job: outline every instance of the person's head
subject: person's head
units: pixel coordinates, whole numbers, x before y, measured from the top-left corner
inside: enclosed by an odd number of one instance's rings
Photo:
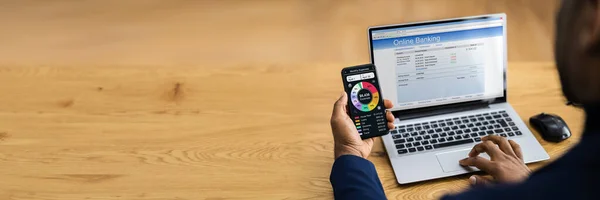
[[[557,65],[564,94],[569,101],[580,103],[584,105],[598,105],[600,102],[600,0],[563,0],[556,22],[555,56]]]

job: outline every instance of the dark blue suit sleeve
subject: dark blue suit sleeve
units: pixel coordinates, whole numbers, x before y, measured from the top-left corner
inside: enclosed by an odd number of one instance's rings
[[[349,155],[344,155],[335,160],[330,177],[330,181],[332,185],[335,199],[360,199],[364,200],[379,199],[386,199],[384,191],[374,166],[370,161],[360,157]]]

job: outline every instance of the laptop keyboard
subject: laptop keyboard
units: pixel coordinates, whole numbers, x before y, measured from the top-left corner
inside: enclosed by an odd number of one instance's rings
[[[412,124],[397,126],[396,129],[389,131],[394,141],[398,154],[402,155],[442,148],[465,144],[481,142],[481,137],[488,135],[498,135],[504,137],[513,137],[522,135],[517,126],[505,111],[492,112],[465,116]]]

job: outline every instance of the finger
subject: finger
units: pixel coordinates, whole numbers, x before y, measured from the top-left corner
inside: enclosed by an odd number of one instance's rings
[[[393,115],[390,111],[386,111],[386,113],[387,125],[390,130],[393,129],[395,129],[394,121],[395,119]]]
[[[477,175],[472,175],[469,179],[469,183],[470,181],[471,185],[476,185],[481,186],[486,185],[490,185],[494,182],[493,181],[492,179]]]
[[[389,130],[394,130],[396,128],[394,124],[395,123],[389,122],[388,121],[387,126]]]
[[[388,122],[392,122],[393,123],[395,119],[394,115],[389,111],[386,111],[386,118]]]
[[[385,99],[384,101],[384,105],[386,109],[389,109],[393,107],[393,103],[389,100]]]
[[[348,99],[346,94],[347,93],[343,92],[338,100],[335,102],[333,112],[333,116],[340,116],[347,115],[346,108]]]
[[[474,146],[472,150],[469,152],[469,156],[472,157],[478,156],[481,153],[487,153],[490,157],[493,160],[497,160],[498,156],[502,155],[502,152],[497,145],[492,142],[488,140],[489,141],[484,141]]]
[[[507,153],[505,154],[516,156],[516,155],[507,139],[503,137],[496,135],[488,135],[490,136],[483,137],[482,140],[485,141],[490,141],[497,145],[499,145],[498,146],[502,152]]]
[[[522,149],[521,148],[519,144],[512,140],[507,141],[509,142],[517,157],[522,161],[524,160],[523,157]]]
[[[477,167],[477,168],[493,175],[494,171],[495,173],[492,161],[489,160],[485,158],[478,156],[474,156],[476,157],[470,157],[463,159],[459,161],[459,164],[463,166],[472,166]]]

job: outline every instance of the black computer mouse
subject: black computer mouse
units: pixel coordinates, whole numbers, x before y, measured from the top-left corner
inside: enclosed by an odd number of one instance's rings
[[[571,136],[571,132],[564,120],[560,117],[556,115],[551,114],[541,113],[530,118],[530,123],[542,136],[544,140],[552,142],[559,142],[565,140]]]

